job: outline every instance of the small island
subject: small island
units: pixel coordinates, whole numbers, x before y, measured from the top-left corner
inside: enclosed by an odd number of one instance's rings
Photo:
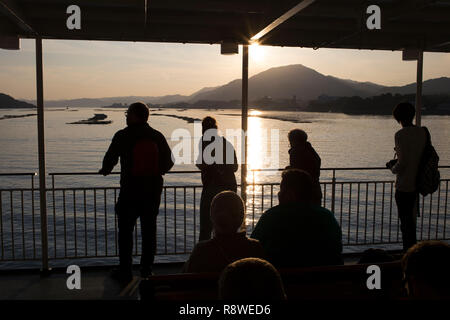
[[[38,115],[34,113],[34,114],[15,115],[5,115],[1,117],[0,116],[0,120],[12,119],[28,117],[33,116],[35,116]]]
[[[109,124],[113,122],[110,120],[103,120],[107,118],[107,115],[103,114],[94,114],[94,116],[88,119],[69,123],[66,124]]]

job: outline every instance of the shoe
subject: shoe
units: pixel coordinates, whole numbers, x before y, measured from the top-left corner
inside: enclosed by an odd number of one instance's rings
[[[125,270],[118,268],[116,268],[112,270],[110,276],[111,278],[120,282],[125,282],[129,283],[133,279],[133,275],[131,270]]]

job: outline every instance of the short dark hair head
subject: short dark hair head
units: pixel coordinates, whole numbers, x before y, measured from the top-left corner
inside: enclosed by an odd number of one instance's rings
[[[255,299],[274,300],[285,300],[286,298],[282,281],[278,272],[271,263],[265,260],[257,258],[246,258],[234,262],[228,265],[222,272],[219,281],[219,298],[225,300],[251,300]]]
[[[288,134],[288,138],[291,145],[297,145],[306,143],[308,137],[307,133],[303,130],[299,129],[292,129]]]
[[[144,122],[147,122],[149,117],[149,109],[147,105],[145,103],[141,102],[138,102],[131,104],[128,109],[128,114],[132,114],[136,116],[136,117]]]
[[[238,194],[232,191],[222,191],[214,197],[211,203],[211,219],[215,233],[228,234],[237,232],[243,221],[245,212],[244,202]]]
[[[203,132],[204,132],[209,129],[217,129],[217,123],[216,119],[210,116],[206,116],[208,117],[203,118],[202,122],[202,126]]]
[[[402,259],[402,266],[405,279],[409,282],[413,281],[418,285],[425,285],[433,290],[438,295],[444,297],[450,297],[450,245],[441,241],[430,240],[417,243],[412,247],[408,249]]]
[[[303,170],[295,169],[288,169],[283,171],[282,176],[280,187],[280,193],[288,194],[292,197],[293,196],[300,202],[310,202],[312,195],[313,181],[309,173]]]
[[[407,102],[402,102],[397,105],[393,110],[393,117],[399,122],[404,122],[408,123],[413,121],[415,114],[415,109],[413,105],[411,103]]]

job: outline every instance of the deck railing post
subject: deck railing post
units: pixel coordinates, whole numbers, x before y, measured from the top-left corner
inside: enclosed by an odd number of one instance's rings
[[[246,206],[247,202],[247,139],[248,117],[248,45],[243,45],[242,77],[242,99],[241,122],[242,132],[241,130],[243,136],[241,140],[241,196],[243,201]],[[242,227],[243,230],[246,230],[246,219],[244,216],[244,221]]]
[[[45,150],[44,127],[43,83],[43,70],[42,47],[42,38],[38,37],[36,39],[36,78],[37,100],[38,140],[39,168],[39,182],[40,204],[41,239],[42,274],[49,271],[48,258],[48,243],[47,220],[47,211],[46,188],[45,163]]]
[[[335,190],[336,184],[335,169],[333,169],[332,185],[332,189],[331,206],[331,210],[334,214],[335,208]]]

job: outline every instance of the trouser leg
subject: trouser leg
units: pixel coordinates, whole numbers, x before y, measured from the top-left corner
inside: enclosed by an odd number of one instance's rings
[[[210,208],[212,200],[215,194],[209,190],[204,188],[202,191],[200,203],[200,228],[199,241],[207,240],[211,238],[212,224],[210,218]]]
[[[133,231],[136,223],[136,219],[130,210],[126,210],[126,205],[120,198],[116,206],[116,210],[118,218],[118,226],[119,230],[118,234],[119,252],[120,269],[124,271],[131,271],[132,267],[132,259],[133,237]]]
[[[139,209],[141,224],[142,249],[141,258],[141,274],[148,274],[151,272],[155,258],[156,250],[156,233],[157,231],[156,224],[159,211],[159,206],[161,202],[162,184],[162,180],[160,183],[156,183],[148,188],[142,196],[142,204]]]
[[[416,226],[414,214],[414,207],[416,204],[416,193],[412,192],[406,192],[396,191],[395,196],[396,201],[397,205],[400,222],[400,226],[402,233],[403,246],[403,250],[405,251],[412,246],[417,242],[416,237]]]
[[[141,271],[146,272],[151,272],[154,261],[156,251],[157,231],[157,217],[159,209],[161,191],[156,190],[152,197],[151,202],[149,207],[145,209],[147,212],[142,213],[140,218],[141,224],[142,245],[141,266]]]
[[[319,182],[315,182],[313,186],[312,195],[312,199],[311,203],[315,205],[322,206],[322,192],[321,187]]]
[[[145,215],[140,218],[141,223],[142,245],[141,266],[141,270],[148,272],[152,270],[152,268],[156,251],[156,247],[157,215]]]

